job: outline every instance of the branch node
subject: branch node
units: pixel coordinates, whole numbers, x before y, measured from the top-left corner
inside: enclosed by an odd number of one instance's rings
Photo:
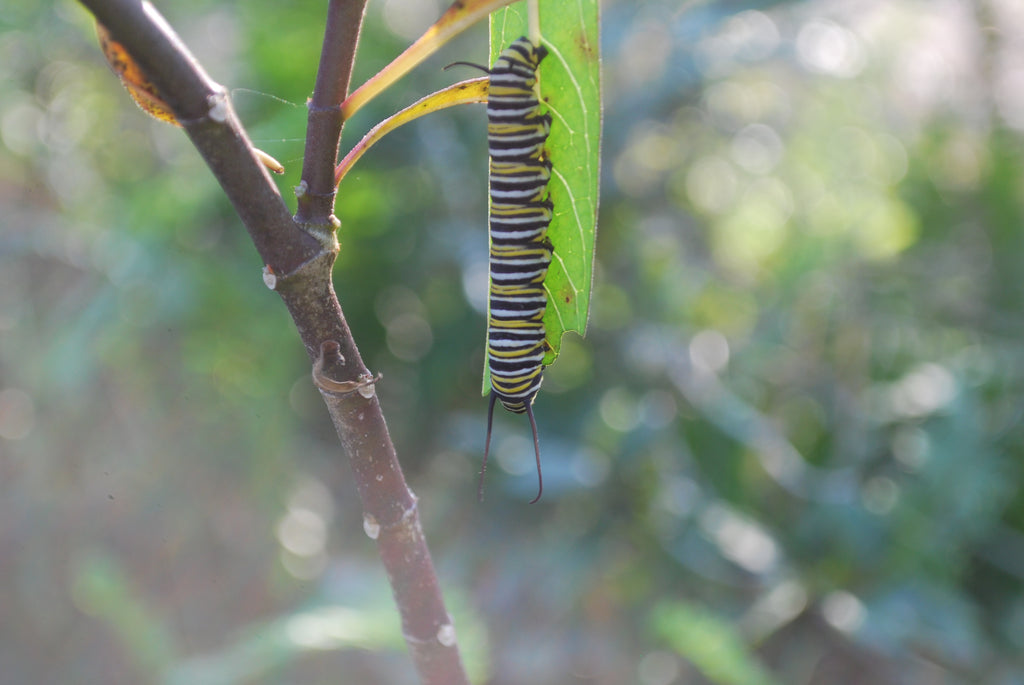
[[[311,98],[307,103],[307,110],[312,113],[319,114],[327,113],[330,114],[338,113],[341,109],[341,105],[316,105]]]
[[[373,540],[377,540],[382,530],[389,533],[397,529],[407,526],[409,522],[414,520],[418,513],[418,500],[413,496],[412,505],[403,511],[401,517],[392,523],[383,524],[376,519],[373,515],[366,513],[363,519],[363,527],[364,531],[369,538]],[[381,481],[384,476],[378,475],[376,480]]]
[[[455,628],[452,623],[447,623],[440,626],[436,636],[437,640],[442,646],[449,647],[454,647],[457,643]]]
[[[428,638],[423,638],[413,635],[410,633],[403,631],[403,637],[408,644],[414,644],[419,646],[423,646],[432,644],[436,638],[436,636],[432,636]]]
[[[411,505],[403,511],[401,517],[394,522],[380,525],[387,533],[399,528],[405,527],[418,516],[418,499],[413,493]]]
[[[274,275],[273,289],[278,292],[283,292],[297,288],[307,288],[311,278],[314,283],[321,283],[320,279],[328,279],[333,262],[337,253],[337,249],[331,249],[331,245],[326,245],[321,242],[321,250],[309,259],[298,265],[289,271],[285,271],[280,268],[268,265],[264,269],[264,279],[266,284],[268,267]],[[337,248],[337,243],[335,239],[333,247]]]
[[[270,265],[265,265],[262,271],[262,276],[264,284],[271,290],[275,290],[277,285],[278,277]]]
[[[219,84],[211,83],[212,92],[205,97],[208,112],[203,116],[192,118],[177,118],[178,124],[187,129],[211,121],[217,124],[226,124],[229,116],[230,108],[230,103],[227,90]]]
[[[225,123],[228,116],[228,103],[226,91],[221,90],[217,92],[209,95],[206,98],[209,108],[208,115],[211,120],[218,123]]]
[[[340,344],[332,339],[321,343],[320,356],[313,365],[312,374],[313,382],[322,391],[337,396],[343,396],[358,392],[362,397],[369,399],[375,395],[374,385],[382,379],[382,374],[362,374],[356,381],[339,381],[328,377],[324,370],[326,366],[345,365],[345,359],[340,353]]]
[[[426,646],[436,642],[445,647],[453,647],[457,645],[456,631],[449,614],[446,622],[439,625],[436,631],[433,635],[426,637],[422,637],[403,631],[403,636],[408,642]]]
[[[359,395],[366,399],[372,399],[375,395],[375,386],[383,377],[382,372],[378,372],[376,376],[368,373],[360,376],[361,384],[355,388]]]
[[[334,201],[333,200],[337,193],[336,187],[327,192],[320,193],[310,190],[308,184],[306,184],[303,190],[302,197],[306,197],[315,198]],[[300,185],[306,182],[304,181],[300,181]],[[298,197],[298,187],[296,190]],[[334,218],[332,214],[330,218]]]
[[[321,193],[311,191],[309,183],[303,178],[294,189],[295,194],[297,199],[308,198],[315,198],[329,200],[333,203],[333,200],[337,193],[337,187],[333,185],[330,191]],[[335,218],[331,214],[331,219]]]
[[[363,521],[363,529],[367,536],[372,540],[377,540],[380,533],[381,526],[373,516],[365,513]]]
[[[329,214],[325,220],[309,221],[304,221],[296,215],[295,219],[299,228],[316,239],[320,244],[324,251],[336,253],[340,248],[337,238],[337,233],[341,223],[333,214]],[[307,193],[307,197],[316,197],[315,193]]]

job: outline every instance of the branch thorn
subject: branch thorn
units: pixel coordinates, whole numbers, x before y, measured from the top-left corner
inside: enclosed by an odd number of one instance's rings
[[[228,102],[226,93],[222,90],[207,97],[207,103],[209,107],[208,115],[211,120],[218,123],[222,123],[226,122],[228,114]]]
[[[270,265],[265,265],[262,272],[263,283],[271,290],[275,290],[277,285],[278,277]]]

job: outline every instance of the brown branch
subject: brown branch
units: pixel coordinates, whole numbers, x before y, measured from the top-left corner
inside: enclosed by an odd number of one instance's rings
[[[347,93],[366,0],[329,0],[323,46],[313,95],[309,103],[309,110],[305,153],[302,177],[307,185],[306,194],[299,198],[297,216],[300,221],[316,221],[333,214],[335,187],[333,172],[343,123],[340,106]]]
[[[322,250],[317,240],[300,229],[292,220],[273,181],[256,158],[251,144],[236,117],[225,90],[208,76],[169,26],[162,22],[138,0],[80,0],[135,59],[170,106],[197,149],[204,158],[241,218],[263,260],[278,274],[291,273]]]
[[[282,297],[319,376],[345,388],[368,375],[334,293],[331,272],[338,249],[334,234],[338,224],[333,215],[333,173],[341,127],[339,106],[346,93],[365,0],[331,0],[320,69],[310,111],[306,161],[303,172],[304,196],[299,198],[300,213],[293,220],[240,125],[222,88],[208,77],[171,29],[139,0],[80,0],[131,54],[175,114],[237,210],[266,266],[263,280]],[[376,540],[402,619],[403,631],[423,685],[467,685],[451,621],[447,613],[419,521],[416,498],[407,487],[375,393],[357,392],[342,394],[321,390],[343,447],[348,454],[364,510],[364,527]]]

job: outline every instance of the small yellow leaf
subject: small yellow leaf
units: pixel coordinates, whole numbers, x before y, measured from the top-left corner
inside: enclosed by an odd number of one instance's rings
[[[342,119],[347,120],[361,107],[428,57],[448,41],[470,26],[497,10],[516,1],[514,0],[456,0],[442,16],[430,27],[407,49],[350,95],[341,105]]]
[[[284,166],[276,159],[267,153],[257,148],[253,148],[255,155],[264,166],[271,171],[277,174],[283,174],[285,170]]]
[[[489,80],[486,76],[457,83],[425,97],[381,122],[367,133],[364,137],[346,156],[337,167],[335,173],[335,185],[339,182],[360,157],[374,144],[386,134],[411,121],[431,112],[462,104],[482,103],[487,101]]]
[[[110,66],[139,107],[157,119],[180,126],[170,107],[163,101],[154,85],[150,82],[141,69],[122,44],[114,40],[104,26],[97,21],[96,28],[101,48]]]
[[[148,79],[142,70],[121,43],[114,40],[107,29],[97,21],[96,29],[102,51],[109,64],[133,99],[140,108],[157,119],[181,127],[171,109],[160,96],[157,89]],[[259,161],[273,173],[282,174],[285,170],[282,164],[266,152],[254,148],[254,152]]]

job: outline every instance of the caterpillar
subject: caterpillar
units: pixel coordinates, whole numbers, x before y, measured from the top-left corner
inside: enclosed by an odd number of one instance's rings
[[[487,103],[490,201],[489,304],[487,355],[491,387],[484,455],[477,498],[482,500],[484,479],[491,440],[494,407],[498,400],[510,412],[527,415],[530,422],[536,455],[538,491],[531,504],[539,500],[543,492],[539,443],[532,405],[542,381],[543,359],[548,348],[543,320],[548,298],[543,284],[552,258],[552,246],[546,234],[554,210],[546,192],[552,169],[544,148],[550,131],[551,116],[542,114],[535,90],[537,69],[548,50],[522,36],[501,52],[489,74],[489,94]]]

